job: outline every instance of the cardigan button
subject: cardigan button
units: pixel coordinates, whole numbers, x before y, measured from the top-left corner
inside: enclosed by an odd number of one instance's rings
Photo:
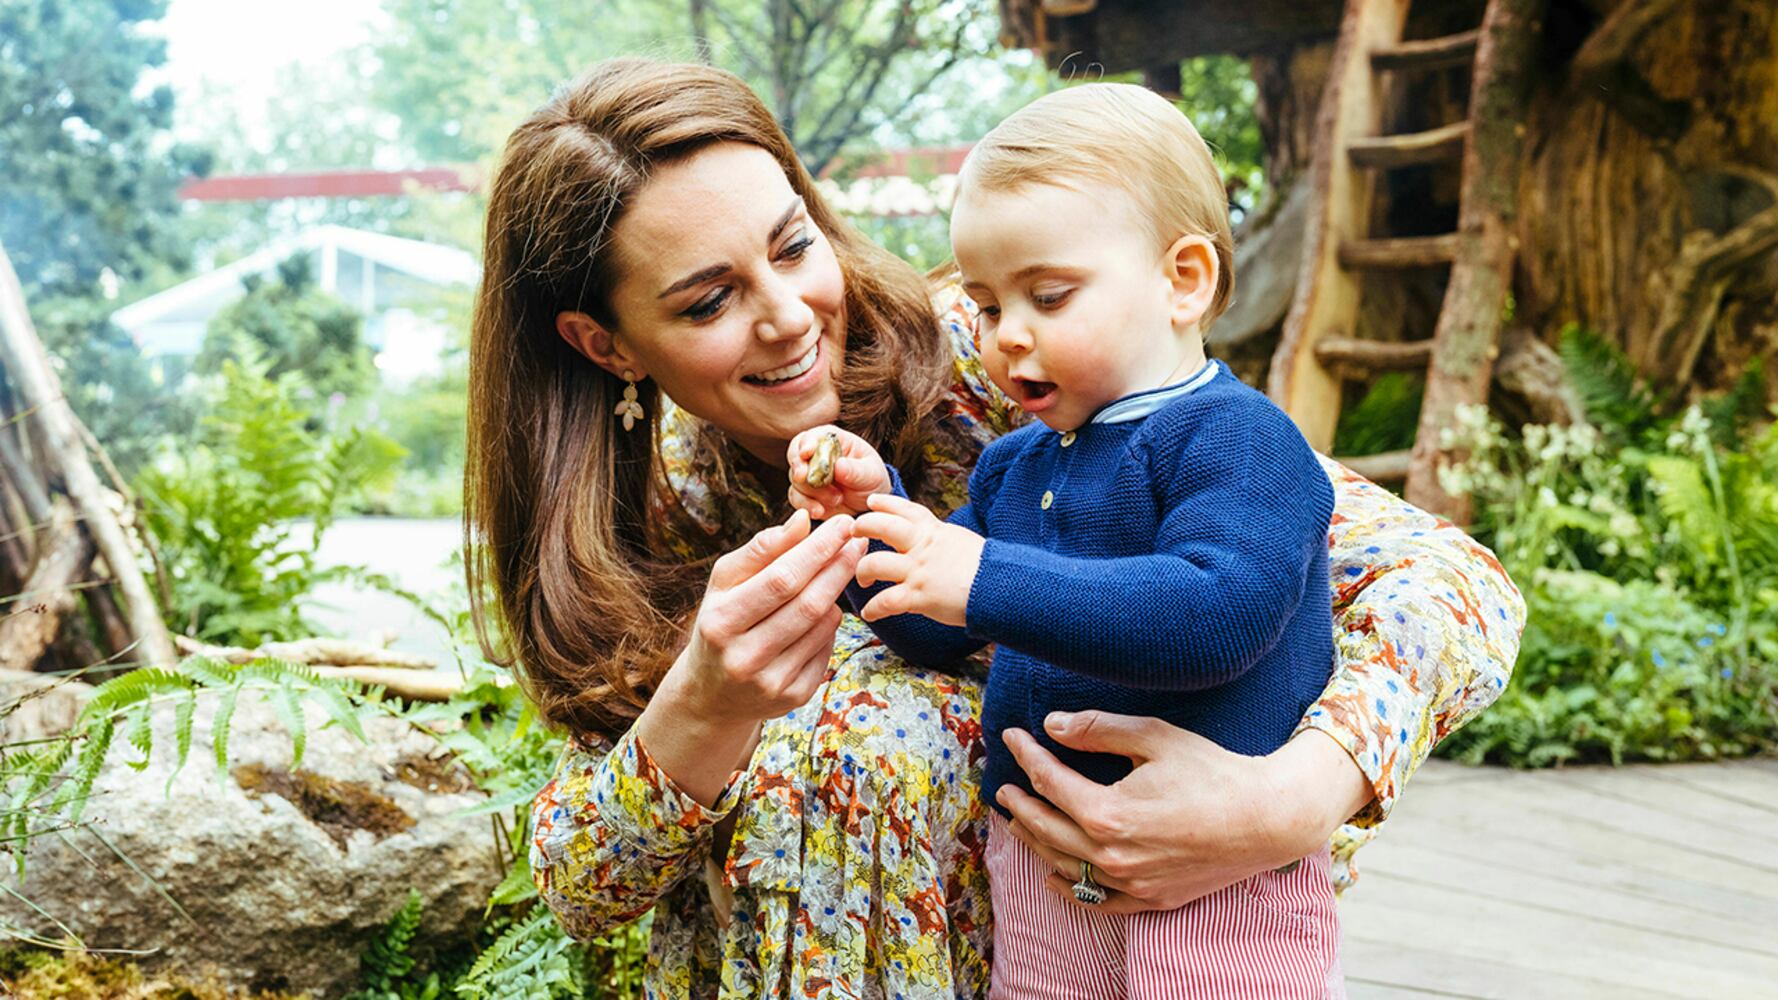
[[[1070,431],[1061,435],[1060,442],[1061,447],[1068,447],[1073,444],[1076,439],[1076,432]]]
[[[1041,508],[1045,510],[1049,509],[1053,503],[1054,495],[1052,491],[1046,490],[1041,499]]]

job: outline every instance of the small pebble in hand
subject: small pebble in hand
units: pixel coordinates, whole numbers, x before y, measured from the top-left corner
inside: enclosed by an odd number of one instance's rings
[[[826,432],[816,443],[806,474],[806,481],[810,487],[822,488],[832,484],[835,464],[839,451],[839,437],[831,432]]]

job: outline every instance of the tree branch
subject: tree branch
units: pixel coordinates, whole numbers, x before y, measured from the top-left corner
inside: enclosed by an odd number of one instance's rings
[[[1778,202],[1717,237],[1706,231],[1694,231],[1683,240],[1681,252],[1666,273],[1669,290],[1651,344],[1650,360],[1656,361],[1674,384],[1686,384],[1715,322],[1725,293],[1739,269],[1778,248]],[[1778,175],[1748,170],[1743,172],[1766,185],[1778,199]]]

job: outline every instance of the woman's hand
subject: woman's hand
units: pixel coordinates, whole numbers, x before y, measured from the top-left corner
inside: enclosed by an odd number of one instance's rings
[[[637,722],[638,734],[654,759],[688,794],[707,805],[714,803],[734,770],[746,762],[762,720],[781,715],[806,703],[825,679],[835,635],[842,614],[835,602],[851,578],[868,543],[851,539],[851,518],[840,516],[811,531],[810,515],[798,510],[785,524],[760,531],[743,547],[716,560],[688,642]]]
[[[891,484],[886,465],[873,447],[861,438],[832,425],[823,425],[802,432],[792,439],[788,449],[790,483],[789,501],[796,509],[805,510],[817,520],[843,513],[856,515],[865,511],[870,495],[891,492]],[[839,447],[838,454],[832,463],[831,479],[826,485],[816,486],[809,483],[809,471],[820,441],[829,434],[837,437]]]
[[[1247,757],[1226,751],[1209,740],[1156,719],[1089,711],[1051,714],[1045,722],[1049,736],[1071,749],[1129,755],[1137,766],[1115,785],[1103,786],[1069,769],[1022,730],[1007,730],[1004,740],[1047,803],[1009,785],[999,789],[999,802],[1015,816],[1010,830],[1056,870],[1045,887],[1076,906],[1070,887],[1079,877],[1082,858],[1092,864],[1094,879],[1111,892],[1097,909],[1118,912],[1171,909],[1266,870],[1282,867],[1320,850],[1337,827],[1369,801],[1373,793],[1363,774],[1339,744],[1310,729],[1267,757]]]

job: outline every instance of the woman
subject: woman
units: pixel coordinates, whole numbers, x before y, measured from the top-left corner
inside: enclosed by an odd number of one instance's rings
[[[538,795],[531,860],[541,893],[570,933],[585,937],[653,909],[648,988],[650,996],[984,996],[989,919],[981,859],[979,688],[969,663],[946,675],[898,665],[834,604],[861,551],[843,517],[815,527],[783,502],[785,445],[798,430],[833,421],[867,438],[902,469],[910,493],[943,515],[960,502],[973,456],[1017,417],[984,376],[973,337],[974,307],[947,283],[935,293],[916,273],[858,236],[828,209],[768,111],[736,77],[705,67],[616,59],[576,81],[513,133],[492,190],[472,349],[467,527],[479,621],[494,625],[546,716],[574,733],[554,781]],[[1014,800],[1015,830],[1056,867],[1061,889],[1090,861],[1114,908],[1172,906],[1312,852],[1348,818],[1373,829],[1433,742],[1493,699],[1510,668],[1523,611],[1516,593],[1481,547],[1330,464],[1339,500],[1330,540],[1341,663],[1298,736],[1269,758],[1237,758],[1188,733],[1092,713],[1050,720],[1047,740],[1137,757],[1140,766],[1116,787],[1082,786],[1031,735],[1007,737],[1047,801]]]

